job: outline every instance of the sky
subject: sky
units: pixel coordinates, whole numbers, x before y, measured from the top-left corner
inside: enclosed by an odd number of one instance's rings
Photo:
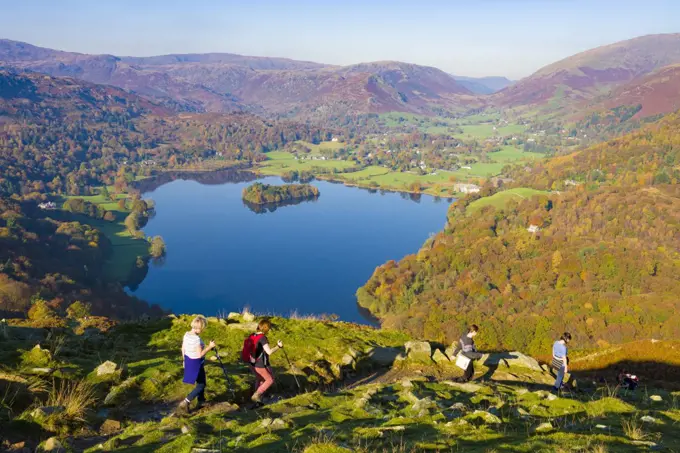
[[[450,73],[474,77],[496,75],[517,79],[529,75],[543,66],[587,49],[647,34],[680,32],[680,0],[348,0],[344,1],[308,0],[0,0],[0,37],[56,49],[86,53],[104,53],[122,56],[146,56],[173,53],[227,52],[248,55],[282,57],[342,65],[369,61],[396,60],[437,67]]]

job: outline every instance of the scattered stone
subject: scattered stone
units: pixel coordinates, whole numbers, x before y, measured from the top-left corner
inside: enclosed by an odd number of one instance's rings
[[[282,419],[278,418],[273,419],[269,418],[264,418],[261,423],[259,427],[271,430],[279,430],[287,428],[287,424]]]
[[[194,453],[218,453],[221,451],[219,450],[214,449],[198,448],[192,448],[191,452]]]
[[[411,380],[407,378],[403,378],[401,381],[401,386],[406,389],[407,388],[412,388],[413,386],[413,384]]]
[[[191,431],[189,427],[185,425],[184,424],[181,428],[182,435],[183,434],[187,434]]]
[[[545,399],[549,401],[553,401],[557,399],[558,397],[552,393],[544,390],[539,390],[532,392],[540,398]]]
[[[341,365],[346,366],[350,366],[354,364],[355,362],[355,357],[349,354],[345,354],[342,358],[341,361]]]
[[[55,368],[45,367],[38,367],[30,369],[30,374],[43,375],[47,375],[51,374],[55,372]]]
[[[595,427],[598,429],[607,429],[608,427],[608,426],[600,424],[597,424]]]
[[[105,436],[113,434],[121,430],[122,428],[121,422],[116,420],[108,419],[104,421],[99,430],[100,434]]]
[[[649,423],[660,423],[660,420],[648,415],[644,415],[646,416],[641,417],[641,421]]]
[[[54,414],[58,414],[64,411],[66,409],[62,406],[46,406],[44,407],[39,407],[32,411],[30,415],[34,418],[44,418]]]
[[[116,405],[122,403],[125,399],[125,395],[131,390],[138,385],[138,380],[135,376],[127,379],[120,384],[111,388],[104,400],[104,405]]]
[[[238,320],[241,318],[241,314],[239,313],[234,312],[230,312],[227,317],[227,320]]]
[[[454,410],[462,411],[463,412],[467,411],[467,407],[461,402],[455,402],[450,408]]]
[[[242,314],[242,319],[247,323],[249,323],[255,321],[255,315],[247,311]]]
[[[65,451],[65,450],[62,444],[57,437],[50,437],[50,438],[46,440],[43,446],[43,450],[46,451],[52,451],[54,452]]]
[[[546,397],[546,399],[549,401],[553,401],[557,399],[558,397],[555,395],[551,393],[547,393],[549,394]]]
[[[500,424],[502,423],[501,419],[497,416],[490,413],[486,411],[480,410],[476,410],[465,418],[469,421],[481,420],[485,423],[492,424]]]
[[[443,384],[450,386],[462,391],[469,393],[474,393],[482,389],[480,385],[468,382],[461,383],[450,381],[442,381]]]
[[[165,317],[172,320],[178,319],[176,315],[174,314],[169,314]]]
[[[525,388],[519,388],[521,389],[517,389],[515,393],[518,395],[523,395],[529,392],[529,390]]]
[[[126,371],[127,367],[125,366],[120,366],[114,362],[110,361],[106,361],[97,367],[96,372],[97,376],[105,376],[115,374],[119,372],[122,374]]]
[[[411,411],[418,412],[419,416],[426,415],[430,409],[431,409],[437,406],[432,399],[428,397],[416,401],[411,407]]]
[[[396,360],[401,356],[403,357],[399,349],[395,348],[381,347],[376,347],[368,352],[368,359],[375,365],[388,367],[393,365]]]
[[[663,400],[663,398],[659,395],[651,395],[649,399],[655,402],[662,402]]]
[[[544,433],[552,431],[554,429],[553,425],[549,422],[544,422],[534,428],[534,432],[539,433]]]

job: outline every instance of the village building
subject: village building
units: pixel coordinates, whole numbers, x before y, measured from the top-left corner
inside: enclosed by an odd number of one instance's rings
[[[480,192],[480,188],[478,185],[467,183],[456,183],[458,184],[454,184],[454,191],[461,193],[476,193]]]

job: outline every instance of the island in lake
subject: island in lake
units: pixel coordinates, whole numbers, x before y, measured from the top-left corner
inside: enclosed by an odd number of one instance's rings
[[[282,203],[294,201],[311,200],[318,198],[320,194],[318,188],[308,184],[297,184],[271,185],[259,183],[254,183],[243,190],[242,197],[245,202],[252,204],[259,205],[277,203]]]

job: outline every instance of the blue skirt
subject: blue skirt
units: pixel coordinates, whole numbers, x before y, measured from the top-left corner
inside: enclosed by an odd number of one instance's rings
[[[195,384],[201,369],[204,363],[204,358],[194,359],[190,358],[185,355],[184,358],[184,375],[183,382],[189,384]]]

